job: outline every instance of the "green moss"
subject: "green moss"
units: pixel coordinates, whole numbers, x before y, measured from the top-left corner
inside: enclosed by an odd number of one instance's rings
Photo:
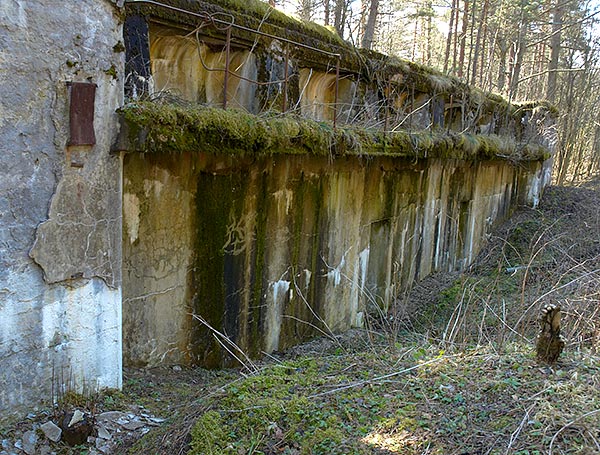
[[[234,384],[228,387],[218,404],[220,409],[227,412],[208,411],[199,418],[192,431],[192,454],[198,454],[226,453],[237,454],[240,450],[261,447],[266,436],[282,431],[302,449],[301,453],[311,454],[310,448],[318,448],[317,453],[326,453],[326,448],[335,449],[345,435],[345,430],[340,427],[340,420],[333,409],[323,409],[307,396],[315,385],[325,383],[327,378],[322,378],[323,366],[313,359],[305,359],[300,361],[288,362],[267,368],[259,375],[247,378],[243,383]]]
[[[184,0],[167,0],[162,2],[179,9],[196,13],[212,13],[216,19],[223,21],[231,21],[231,14],[235,14],[234,23],[251,29],[258,29],[262,32],[280,36],[286,36],[286,31],[296,35],[302,33],[319,41],[340,46],[348,46],[335,31],[330,28],[311,22],[300,20],[272,7],[267,3],[260,0],[215,0],[208,2],[199,1],[191,2]],[[187,24],[194,27],[197,25],[197,17],[158,6],[128,4],[129,14],[142,14],[180,24]],[[234,34],[242,35],[246,32],[233,28]]]
[[[189,108],[165,104],[146,102],[131,103],[119,110],[130,131],[129,146],[131,150],[153,153],[163,153],[193,151],[239,155],[308,154],[325,156],[364,155],[383,155],[415,159],[426,158],[442,158],[472,160],[499,158],[515,160],[538,160],[547,157],[547,151],[540,146],[520,145],[500,136],[421,131],[417,132],[400,131],[391,133],[385,133],[352,126],[345,126],[334,129],[328,122],[319,122],[293,115],[273,115],[256,116],[242,111],[198,106]]]
[[[225,453],[227,437],[221,416],[215,411],[209,411],[202,415],[198,420],[192,430],[192,444],[191,442],[192,452],[205,455],[219,455]]]
[[[120,39],[113,47],[113,52],[116,53],[121,53],[126,51],[126,49],[122,41]]]
[[[541,101],[529,101],[517,103],[514,104],[514,115],[522,115],[523,112],[527,111],[531,111],[542,110],[550,114],[551,118],[557,118],[560,114],[558,107],[551,103],[545,100]]]
[[[109,76],[116,80],[118,77],[117,69],[115,65],[113,63],[108,69],[104,70],[104,73]]]
[[[195,297],[193,305],[194,313],[201,316],[212,327],[220,331],[224,330],[226,309],[225,305],[227,293],[225,279],[225,252],[223,248],[223,241],[226,237],[230,214],[234,213],[235,195],[232,190],[242,177],[235,175],[226,176],[220,175],[213,175],[198,179],[197,194],[202,195],[196,198],[198,223],[197,227],[196,264],[194,278]],[[210,368],[217,368],[223,366],[223,353],[218,343],[214,338],[211,330],[197,321],[192,338],[192,347],[194,356],[199,362]]]

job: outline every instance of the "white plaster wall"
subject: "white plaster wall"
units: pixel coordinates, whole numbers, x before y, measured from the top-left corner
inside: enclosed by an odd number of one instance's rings
[[[108,0],[84,0],[68,3],[56,0],[2,0],[0,4],[0,186],[0,410],[0,420],[24,409],[48,404],[52,399],[51,388],[121,387],[121,273],[120,218],[121,158],[109,154],[117,124],[115,110],[122,102],[122,71],[124,55],[112,49],[123,37],[116,6]],[[97,84],[94,125],[97,145],[69,149],[69,96],[67,82],[89,82]]]

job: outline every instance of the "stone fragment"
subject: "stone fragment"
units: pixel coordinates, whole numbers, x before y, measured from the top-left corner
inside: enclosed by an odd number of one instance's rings
[[[130,431],[134,431],[138,429],[143,427],[145,425],[143,422],[137,421],[131,421],[120,425],[125,429]]]
[[[40,428],[46,437],[50,440],[54,442],[58,442],[61,438],[62,431],[53,421],[49,421],[40,426]]]
[[[71,427],[80,422],[83,421],[84,417],[84,413],[80,410],[76,409],[73,413],[71,418],[67,426]]]
[[[23,435],[23,451],[28,455],[35,455],[36,451],[37,441],[38,443],[38,437],[36,433],[32,431],[26,431]]]
[[[125,415],[125,414],[119,411],[108,411],[97,415],[96,417],[96,421],[99,422],[116,422],[120,419],[126,416]]]
[[[112,448],[111,443],[102,439],[98,438],[96,441],[96,448],[100,453],[105,454],[105,455],[110,453]]]
[[[104,425],[100,424],[97,429],[98,434],[98,438],[100,438],[106,440],[110,440],[112,437],[111,433],[106,429]]]

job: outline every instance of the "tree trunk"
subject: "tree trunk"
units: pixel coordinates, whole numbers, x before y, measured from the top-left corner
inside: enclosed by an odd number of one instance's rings
[[[513,44],[511,51],[512,56],[511,61],[511,67],[509,72],[510,80],[508,93],[509,101],[516,99],[519,86],[519,82],[523,59],[526,49],[525,42],[526,26],[524,18],[524,11],[522,11],[517,40]]]
[[[498,46],[500,55],[499,60],[497,87],[498,92],[503,93],[506,82],[506,77],[507,73],[506,66],[506,62],[508,50],[508,47],[504,37],[498,37]]]
[[[473,66],[474,41],[475,31],[475,21],[477,9],[477,0],[472,0],[470,15],[470,24],[469,43],[468,47],[469,51],[468,56],[467,70],[465,74],[466,76],[465,78],[468,84],[471,77]]]
[[[452,73],[456,75],[457,69],[457,65],[458,43],[458,38],[459,16],[460,12],[459,3],[460,0],[456,0],[455,17],[454,22],[453,45]]]
[[[417,38],[418,34],[418,27],[419,15],[415,13],[414,33],[412,47],[411,61],[415,61],[416,57]]]
[[[550,55],[550,59],[548,63],[548,78],[546,96],[547,100],[551,102],[555,101],[556,91],[557,74],[561,44],[561,30],[563,26],[563,9],[562,0],[556,0],[553,11],[552,32],[550,43],[551,50]]]
[[[457,75],[460,79],[464,75],[464,70],[466,47],[466,38],[468,29],[469,7],[469,0],[464,0],[464,5],[462,27],[460,41],[459,61],[458,64]]]
[[[480,51],[481,53],[482,42],[485,42],[486,35],[485,30],[487,19],[487,13],[489,6],[489,0],[485,0],[483,6],[480,18],[479,26],[477,32],[477,36],[475,46],[473,52],[473,58],[472,71],[471,84],[477,84],[477,76],[479,59]],[[483,34],[483,40],[481,39]]]
[[[540,321],[540,332],[536,345],[537,357],[538,361],[551,364],[555,363],[564,349],[565,343],[560,334],[560,318],[561,320],[560,307],[553,305],[546,305],[542,310]]]
[[[299,9],[298,14],[301,20],[310,21],[313,13],[312,8],[313,10],[313,5],[312,0],[302,0],[299,4]]]
[[[450,55],[450,51],[452,43],[454,22],[455,14],[457,7],[457,0],[452,0],[452,4],[450,12],[450,17],[449,22],[448,33],[446,43],[446,47],[444,57],[444,73],[448,73],[448,68]]]
[[[431,52],[432,46],[431,40],[432,38],[432,18],[433,14],[432,13],[433,9],[431,0],[427,0],[427,11],[428,13],[426,22],[427,24],[426,50],[426,58],[424,63],[427,65],[431,65],[432,51]]]
[[[369,10],[368,16],[362,40],[362,47],[366,49],[371,49],[373,42],[378,13],[379,4],[379,0],[371,0]]]
[[[340,37],[344,38],[344,25],[346,4],[346,0],[336,0],[335,4],[334,17],[334,26]]]

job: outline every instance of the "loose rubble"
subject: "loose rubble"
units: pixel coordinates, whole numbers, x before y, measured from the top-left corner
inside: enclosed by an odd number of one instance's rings
[[[91,428],[84,441],[71,440],[71,445],[85,445],[89,455],[108,455],[117,453],[116,449],[122,441],[140,438],[152,429],[161,425],[166,420],[152,415],[142,406],[132,406],[127,412],[117,411],[109,411],[96,414],[92,414],[82,409],[74,409],[57,417],[44,413],[38,415],[29,414],[26,420],[18,423],[8,438],[0,439],[0,455],[58,455],[64,453],[68,445],[66,437],[69,428],[73,428],[83,424],[89,424]]]

